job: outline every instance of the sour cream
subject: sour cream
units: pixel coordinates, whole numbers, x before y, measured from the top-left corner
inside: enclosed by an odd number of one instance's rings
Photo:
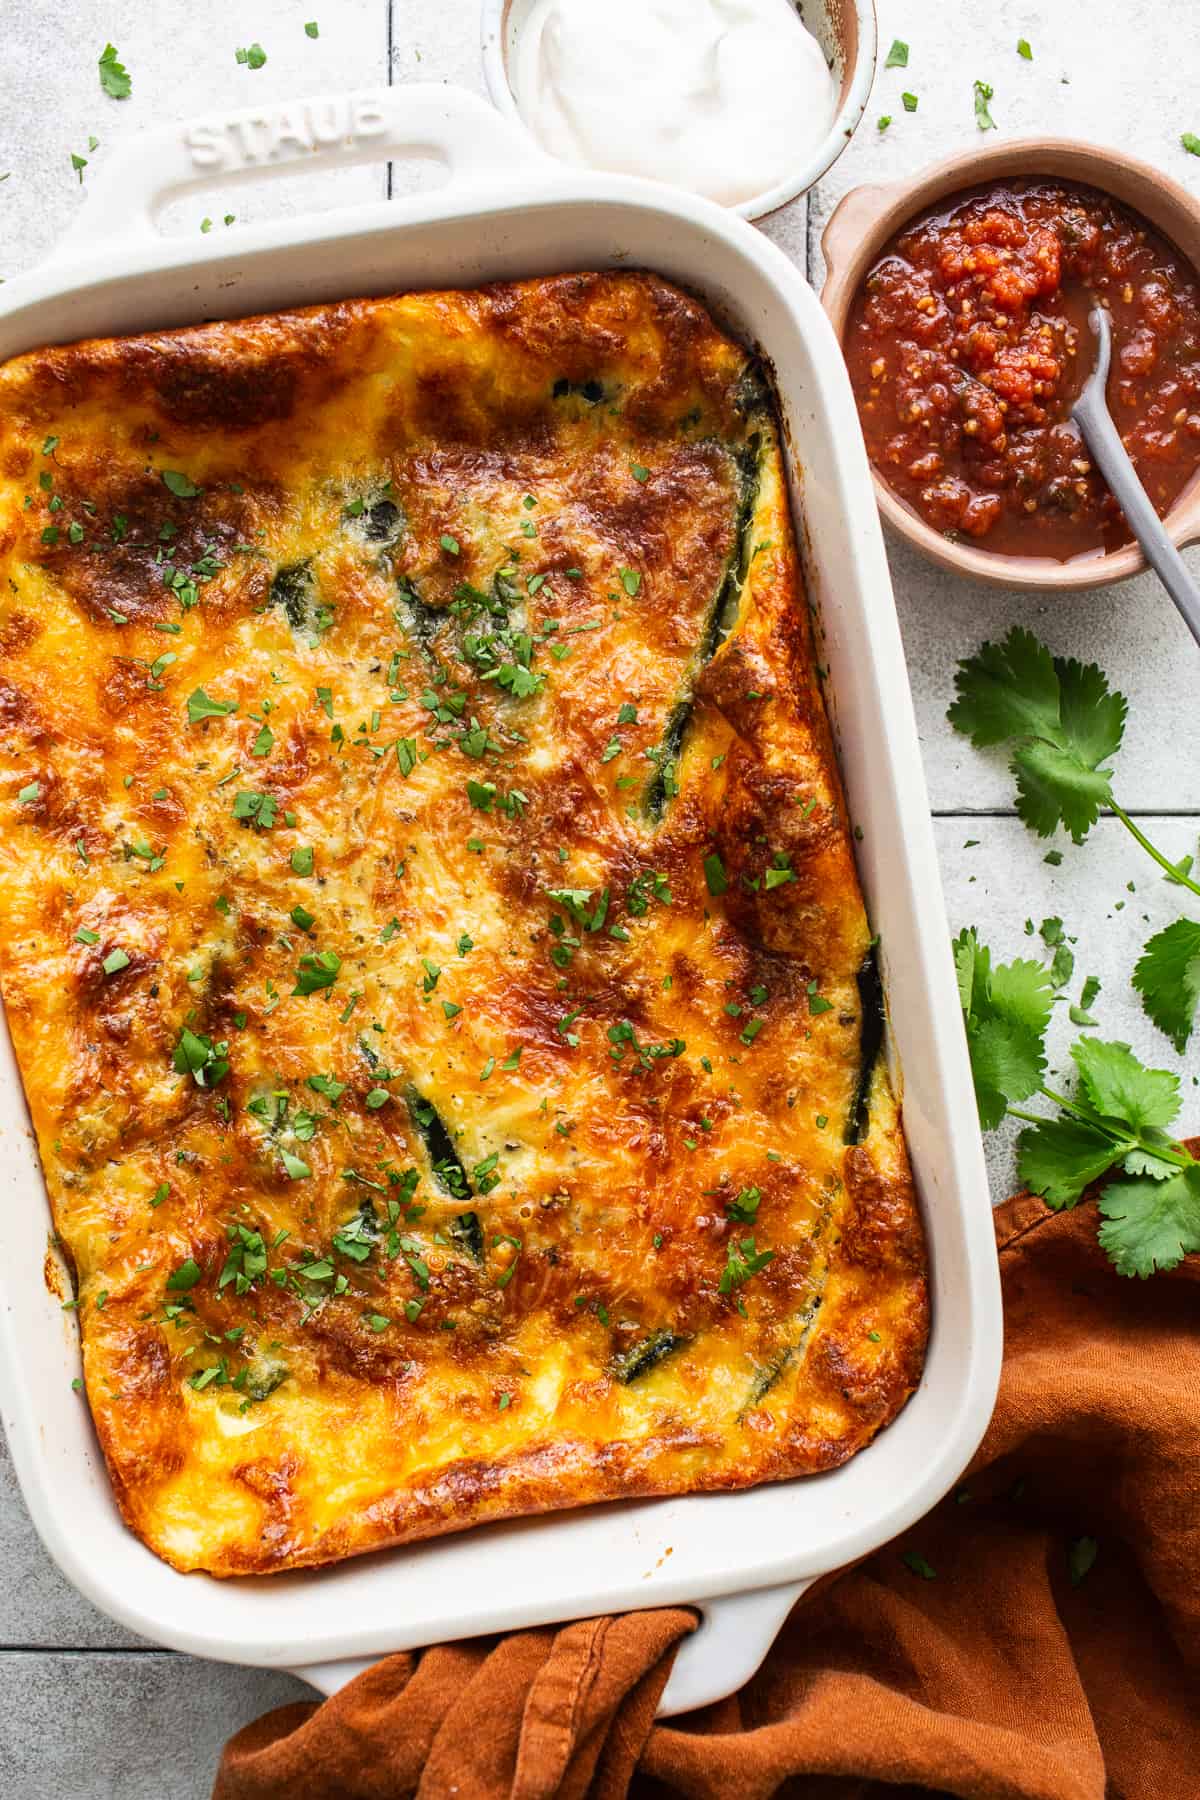
[[[837,89],[819,46],[802,23],[791,0],[536,0],[517,40],[511,71],[516,106],[544,149],[566,161],[612,172],[651,176],[731,205],[763,193],[786,177],[826,135],[836,110]]]

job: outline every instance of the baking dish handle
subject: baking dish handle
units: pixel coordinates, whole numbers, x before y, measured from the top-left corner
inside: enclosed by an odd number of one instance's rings
[[[437,160],[448,168],[450,184],[462,179],[478,181],[519,168],[527,174],[554,170],[555,164],[520,127],[505,119],[484,100],[462,88],[424,82],[211,114],[133,134],[115,146],[89,184],[88,198],[52,258],[75,262],[89,247],[111,249],[115,240],[158,238],[157,214],[170,199],[212,185],[411,157]]]
[[[691,1711],[728,1696],[756,1673],[792,1608],[812,1582],[805,1580],[766,1589],[719,1597],[697,1605],[701,1620],[695,1632],[681,1643],[657,1709],[662,1719]],[[370,1657],[293,1667],[294,1674],[329,1697],[379,1659]]]

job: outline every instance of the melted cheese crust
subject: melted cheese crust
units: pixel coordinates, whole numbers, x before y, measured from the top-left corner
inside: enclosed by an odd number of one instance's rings
[[[228,1575],[312,1564],[505,1516],[628,1496],[743,1487],[841,1463],[892,1417],[918,1381],[927,1333],[926,1255],[896,1107],[874,1042],[867,928],[813,651],[774,418],[754,368],[697,303],[653,276],[620,272],[389,298],[37,352],[0,369],[0,974],[58,1231],[77,1281],[87,1395],[127,1524],[173,1566]]]

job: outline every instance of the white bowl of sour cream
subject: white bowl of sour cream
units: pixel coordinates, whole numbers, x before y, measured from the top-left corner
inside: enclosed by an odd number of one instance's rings
[[[874,0],[483,0],[482,43],[486,80],[495,105],[525,128],[544,150],[568,163],[611,172],[651,177],[704,194],[751,220],[763,217],[808,190],[844,150],[866,107],[874,75],[877,37]]]

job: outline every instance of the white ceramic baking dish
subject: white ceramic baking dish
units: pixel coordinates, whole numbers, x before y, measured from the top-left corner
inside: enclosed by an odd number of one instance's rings
[[[437,86],[410,86],[168,126],[115,150],[56,256],[0,294],[0,359],[41,344],[240,315],[305,302],[620,264],[650,268],[698,293],[743,340],[761,347],[777,381],[801,531],[870,916],[880,934],[895,1058],[903,1072],[905,1125],[926,1221],[932,1265],[933,1329],[924,1378],[904,1412],[873,1444],[837,1472],[740,1493],[613,1505],[488,1527],[319,1571],[225,1582],[171,1571],[123,1528],[84,1404],[70,1387],[79,1365],[73,1322],[42,1279],[49,1221],[8,1033],[0,1034],[0,1402],[25,1500],[48,1548],[68,1577],[99,1608],[146,1638],[212,1658],[295,1669],[328,1692],[381,1653],[447,1639],[655,1604],[696,1603],[704,1619],[678,1657],[661,1711],[675,1713],[731,1692],[753,1672],[796,1598],[812,1580],[874,1550],[933,1506],[960,1474],[986,1426],[997,1386],[1001,1338],[999,1295],[985,1175],[909,689],[867,460],[837,343],[813,293],[782,254],[736,216],[664,186],[564,170],[473,95]],[[439,192],[185,242],[158,235],[155,211],[182,191],[300,167],[405,156],[436,159],[448,174]]]

